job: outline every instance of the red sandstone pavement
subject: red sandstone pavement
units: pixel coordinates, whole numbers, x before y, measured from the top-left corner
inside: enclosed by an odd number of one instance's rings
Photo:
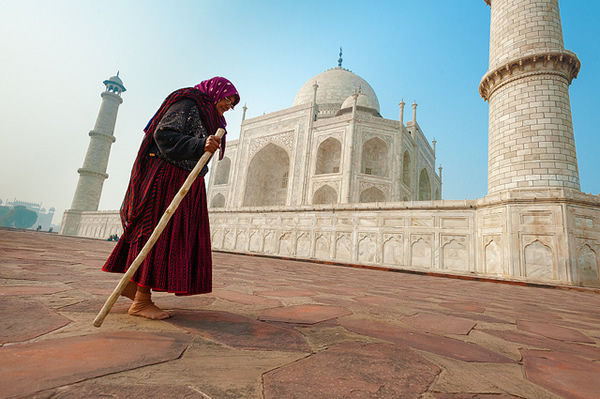
[[[92,326],[93,319],[121,277],[99,271],[115,243],[29,231],[0,229],[0,398],[199,398],[203,399],[254,398],[268,399],[393,398],[455,399],[478,398],[600,398],[600,290],[529,286],[456,279],[214,252],[214,292],[203,296],[179,297],[164,293],[155,294],[155,302],[173,315],[169,320],[153,321],[127,315],[128,299],[120,298],[100,329]]]

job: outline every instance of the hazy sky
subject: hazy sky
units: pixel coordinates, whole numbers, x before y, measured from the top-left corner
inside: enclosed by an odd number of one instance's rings
[[[126,90],[119,111],[109,165],[100,205],[101,210],[119,209],[142,134],[142,129],[167,94],[180,87],[191,86],[216,75],[228,77],[239,90],[249,118],[290,107],[298,90],[312,77],[337,65],[339,46],[343,47],[343,66],[365,79],[377,93],[383,118],[398,119],[398,101],[406,101],[405,121],[411,119],[410,103],[418,102],[417,120],[429,140],[437,140],[437,166],[443,165],[443,195],[445,199],[481,198],[487,194],[487,154],[488,104],[478,95],[478,85],[488,66],[490,8],[481,0],[418,0],[363,1],[351,0],[255,1],[242,0],[196,1],[133,0],[121,1],[61,0],[0,0],[0,149],[0,199],[36,202],[58,210],[53,223],[60,223],[64,209],[69,209],[89,142],[88,132],[93,129],[101,102],[102,82],[120,71]],[[582,192],[600,193],[598,166],[600,145],[597,96],[600,90],[600,0],[561,0],[560,7],[566,48],[575,51],[582,63],[581,71],[570,87],[570,92]],[[230,140],[238,137],[243,107],[226,113]]]

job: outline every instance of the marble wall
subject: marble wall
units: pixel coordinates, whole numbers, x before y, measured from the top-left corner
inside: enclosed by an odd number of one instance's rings
[[[426,201],[379,204],[354,204],[350,206],[319,206],[290,209],[281,207],[232,210],[212,209],[210,214],[213,249],[229,252],[259,254],[283,257],[375,266],[440,273],[471,275],[542,283],[599,286],[600,220],[600,198],[574,191],[558,189],[506,192],[479,200],[461,201]]]
[[[376,204],[328,205],[291,207],[264,207],[231,209],[213,208],[209,211],[213,250],[328,262],[363,265],[415,271],[465,275],[541,283],[600,287],[600,197],[566,189],[506,191],[475,200],[453,201],[422,201]],[[69,234],[106,240],[109,235],[122,233],[118,211],[92,212],[67,211],[64,217],[79,217],[79,230]]]

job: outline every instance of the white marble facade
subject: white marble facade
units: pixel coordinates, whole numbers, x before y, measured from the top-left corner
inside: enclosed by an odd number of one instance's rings
[[[309,79],[300,89],[291,108],[243,121],[238,140],[228,142],[224,160],[212,162],[212,171],[208,186],[209,208],[236,208],[250,206],[297,206],[317,204],[341,204],[441,199],[441,180],[435,169],[435,150],[425,137],[416,120],[416,104],[414,104],[413,120],[404,125],[403,121],[384,119],[379,113],[379,102],[374,92],[367,82],[347,69],[336,67]],[[402,115],[404,103],[400,103]]]

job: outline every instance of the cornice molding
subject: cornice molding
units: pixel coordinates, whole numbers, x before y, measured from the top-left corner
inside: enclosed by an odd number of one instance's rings
[[[496,90],[505,85],[518,79],[539,75],[558,75],[564,77],[569,84],[577,77],[581,64],[575,53],[566,50],[561,52],[551,52],[534,54],[526,57],[521,57],[502,64],[494,69],[490,70],[482,79],[479,86],[479,92],[482,98],[487,101]]]

